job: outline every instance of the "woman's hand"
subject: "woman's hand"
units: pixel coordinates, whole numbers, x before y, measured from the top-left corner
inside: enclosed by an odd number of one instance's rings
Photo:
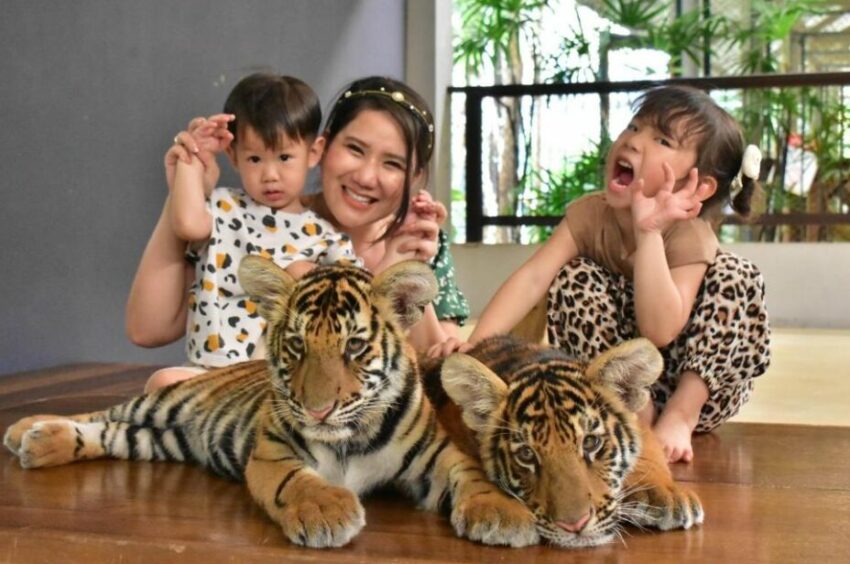
[[[447,217],[447,208],[440,202],[433,200],[432,196],[426,191],[422,189],[411,201],[410,209],[420,218],[433,220],[441,227]]]
[[[220,172],[216,160],[216,154],[224,151],[233,140],[233,136],[227,128],[228,123],[236,118],[231,114],[217,114],[206,118],[200,117],[192,119],[187,130],[179,132],[174,139],[174,143],[167,152],[164,159],[166,172],[166,179],[170,191],[172,189],[177,162],[182,161],[190,165],[193,156],[197,156],[204,166],[204,184],[205,194],[209,195],[217,182]]]
[[[702,206],[702,201],[707,197],[710,186],[705,183],[699,183],[698,171],[693,167],[689,172],[685,184],[681,189],[674,191],[676,180],[673,170],[667,163],[663,163],[664,177],[664,182],[657,192],[652,196],[648,197],[643,193],[644,183],[643,179],[637,179],[631,184],[632,196],[631,212],[636,233],[661,232],[676,221],[694,218],[698,216]]]
[[[473,348],[473,345],[465,341],[463,341],[455,337],[448,337],[443,342],[433,345],[428,351],[427,356],[430,358],[443,358],[455,352],[465,353]]]
[[[441,203],[433,201],[430,195],[423,191],[414,197],[404,221],[387,244],[387,253],[393,253],[395,257],[394,262],[411,259],[427,261],[434,257],[438,250],[439,227],[446,217],[446,209]]]

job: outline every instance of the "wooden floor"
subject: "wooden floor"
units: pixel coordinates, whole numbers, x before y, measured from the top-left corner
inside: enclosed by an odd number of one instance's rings
[[[692,531],[665,533],[631,531],[622,542],[603,547],[576,551],[539,547],[523,549],[489,548],[456,538],[441,517],[415,510],[406,501],[387,494],[366,501],[367,526],[348,547],[327,552],[292,547],[249,498],[243,486],[214,477],[197,468],[177,464],[100,461],[25,472],[5,449],[0,456],[0,562],[40,563],[69,562],[173,562],[190,563],[298,561],[373,562],[699,562],[734,564],[746,562],[850,562],[847,528],[850,523],[850,428],[730,423],[716,433],[696,438],[696,463],[675,467],[677,478],[690,482],[705,502],[706,523]],[[0,429],[24,415],[49,412],[65,414],[105,407],[138,393],[151,368],[112,364],[73,367],[0,377]]]

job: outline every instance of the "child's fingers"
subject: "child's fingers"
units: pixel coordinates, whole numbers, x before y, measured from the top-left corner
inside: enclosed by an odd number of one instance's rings
[[[235,119],[235,114],[218,113],[207,117],[207,121],[213,122],[226,127],[227,124]]]
[[[187,131],[192,132],[206,124],[206,118],[202,117],[194,117],[189,123],[187,127]]]
[[[681,192],[691,195],[695,195],[697,190],[699,186],[699,181],[698,170],[695,166],[689,171],[686,183]]]
[[[662,162],[662,168],[664,179],[661,189],[659,191],[663,191],[672,192],[676,182],[675,174],[671,166],[666,162]]]
[[[632,181],[630,186],[633,199],[645,199],[643,190],[645,182],[644,182],[643,178],[638,178]]]

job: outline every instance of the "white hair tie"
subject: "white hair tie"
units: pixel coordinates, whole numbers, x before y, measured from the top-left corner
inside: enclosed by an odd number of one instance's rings
[[[741,168],[733,180],[732,179],[730,194],[733,198],[738,194],[743,186],[743,178],[744,176],[753,180],[757,180],[759,176],[762,154],[758,147],[754,145],[748,145],[744,151],[743,155]]]

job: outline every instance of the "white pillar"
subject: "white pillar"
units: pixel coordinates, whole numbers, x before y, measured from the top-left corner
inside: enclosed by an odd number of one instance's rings
[[[425,98],[434,113],[435,131],[435,141],[430,180],[430,191],[435,198],[441,201],[449,208],[450,198],[450,147],[449,100],[445,89],[450,85],[452,70],[452,28],[451,24],[453,4],[452,0],[406,0],[406,26],[405,81]]]

